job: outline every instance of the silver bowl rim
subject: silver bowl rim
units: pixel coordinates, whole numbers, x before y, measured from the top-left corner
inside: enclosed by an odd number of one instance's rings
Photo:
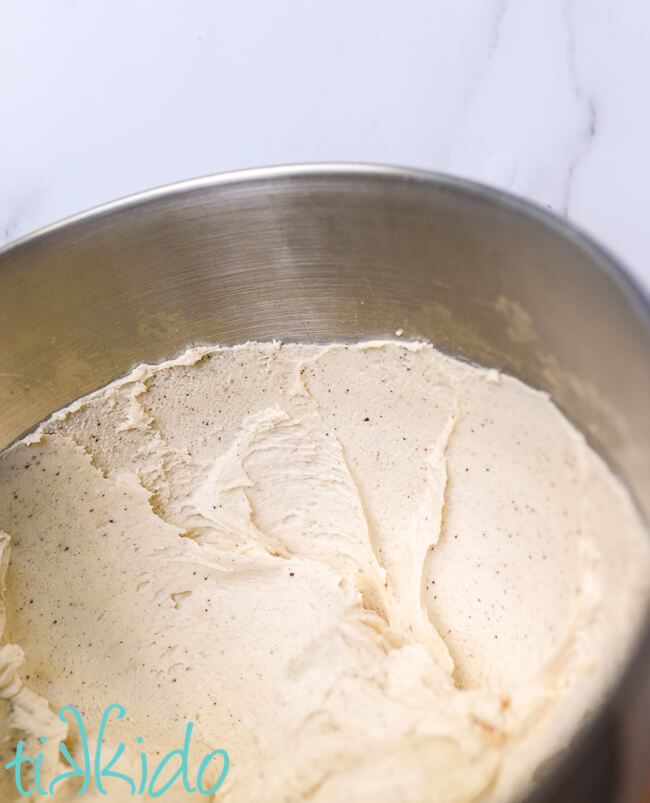
[[[526,217],[547,227],[589,253],[632,305],[642,312],[642,316],[650,329],[650,292],[613,253],[582,228],[553,211],[523,197],[475,180],[461,177],[440,171],[375,163],[349,162],[316,162],[276,165],[232,170],[179,181],[128,194],[115,200],[97,205],[38,228],[0,247],[0,257],[25,245],[66,228],[102,217],[108,213],[124,210],[152,201],[195,190],[271,179],[318,177],[399,179],[421,184],[431,184],[467,195],[522,214]]]
[[[444,189],[506,210],[540,225],[576,247],[591,258],[592,267],[605,275],[637,315],[650,340],[650,290],[611,252],[586,231],[550,209],[520,196],[477,181],[442,172],[387,164],[355,162],[315,162],[275,165],[233,170],[174,182],[124,196],[109,202],[100,204],[41,227],[0,247],[0,259],[10,258],[13,253],[65,230],[100,219],[108,214],[194,191],[278,179],[333,178],[397,180]],[[580,729],[566,751],[525,798],[524,803],[547,803],[550,795],[556,795],[576,769],[610,715],[625,696],[624,691],[646,663],[650,667],[650,609],[625,667],[604,701],[593,714],[586,727]]]

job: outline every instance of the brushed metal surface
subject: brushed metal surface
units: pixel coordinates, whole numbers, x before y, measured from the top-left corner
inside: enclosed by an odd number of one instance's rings
[[[642,291],[601,248],[554,216],[505,194],[449,177],[393,168],[347,165],[315,165],[245,171],[192,181],[115,202],[44,230],[0,251],[0,450],[57,408],[125,373],[135,364],[166,359],[191,345],[275,338],[316,342],[390,336],[400,327],[406,338],[426,338],[449,353],[506,371],[549,393],[627,483],[645,517],[650,522],[650,306]],[[634,676],[649,665],[647,637],[625,682],[598,722],[615,721],[624,698],[634,697]],[[574,800],[556,784],[570,775],[564,763],[539,800]],[[574,762],[598,735],[597,722],[574,750]]]

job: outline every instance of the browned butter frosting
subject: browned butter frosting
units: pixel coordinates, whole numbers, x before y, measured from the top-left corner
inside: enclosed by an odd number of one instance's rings
[[[31,436],[0,455],[0,542],[4,575],[0,659],[0,800],[41,800],[19,796],[5,766],[20,738],[33,755],[42,750],[44,778],[65,770],[57,745],[64,739],[75,756],[81,746],[57,715],[63,705],[74,704],[83,715],[92,745],[104,707],[119,702],[128,714],[107,731],[108,747],[127,744],[119,768],[139,775],[137,736],[152,759],[182,746],[187,721],[194,723],[190,765],[220,747],[230,755],[230,771],[215,801],[509,801],[520,795],[599,703],[625,659],[648,602],[650,565],[647,533],[625,489],[549,399],[513,378],[448,358],[426,343],[375,341],[351,345],[247,343],[234,347],[194,349],[163,365],[146,365],[50,418]],[[54,801],[107,800],[91,787],[78,798],[79,779],[58,785]],[[144,800],[117,779],[110,787],[110,801]],[[177,785],[161,798],[177,803],[203,799]]]

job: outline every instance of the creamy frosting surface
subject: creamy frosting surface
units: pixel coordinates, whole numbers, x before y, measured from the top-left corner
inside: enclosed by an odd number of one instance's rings
[[[515,379],[446,357],[427,344],[380,341],[349,345],[250,343],[231,348],[195,349],[161,366],[141,366],[125,378],[57,413],[28,438],[0,455],[0,572],[3,577],[0,665],[0,759],[8,764],[20,738],[31,756],[43,752],[42,777],[66,770],[57,746],[62,740],[80,761],[82,745],[57,712],[67,704],[79,708],[93,747],[104,708],[119,702],[127,716],[111,723],[104,737],[108,755],[125,742],[119,769],[139,778],[141,749],[153,759],[182,746],[188,720],[194,723],[189,763],[194,774],[204,754],[227,749],[231,767],[215,801],[508,801],[521,794],[597,705],[625,659],[647,605],[650,564],[647,533],[622,485],[548,399]],[[115,778],[106,782],[110,801],[146,800]],[[41,800],[18,795],[11,774],[0,768],[1,800]],[[53,801],[78,800],[79,778],[57,784]],[[209,797],[186,792],[179,782],[161,798],[181,803]],[[106,800],[91,786],[81,800]],[[220,769],[216,761],[205,777],[214,781]]]

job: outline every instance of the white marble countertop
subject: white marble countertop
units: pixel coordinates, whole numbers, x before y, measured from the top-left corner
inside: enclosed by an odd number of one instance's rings
[[[368,161],[428,168],[467,176],[511,190],[567,215],[620,256],[650,288],[650,5],[644,0],[253,0],[22,0],[0,1],[0,245],[42,225],[116,197],[185,178],[242,167],[305,161]]]

